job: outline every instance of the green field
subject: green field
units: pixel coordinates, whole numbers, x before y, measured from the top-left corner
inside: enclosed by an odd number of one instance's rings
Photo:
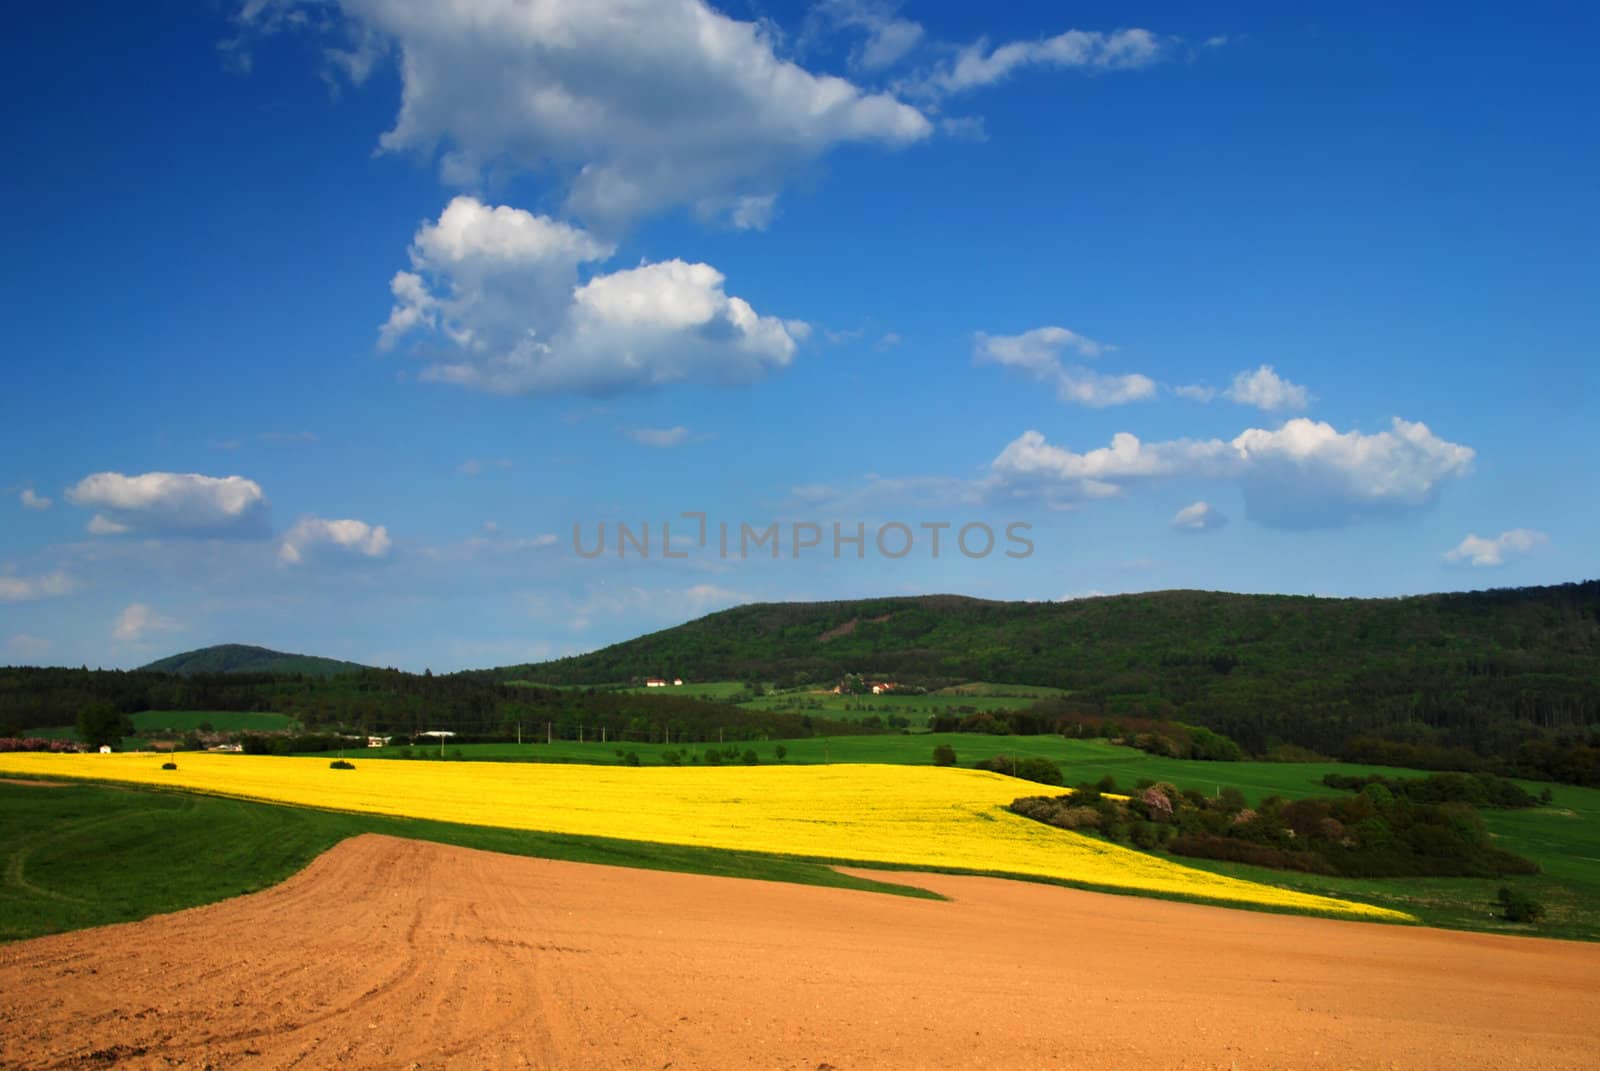
[[[841,695],[822,689],[788,689],[751,697],[743,681],[719,680],[656,688],[613,685],[601,688],[625,693],[688,697],[735,704],[745,709],[810,714],[836,721],[860,721],[875,715],[886,720],[892,715],[909,719],[912,731],[924,730],[931,715],[1023,709],[1044,698],[1066,694],[1059,689],[1038,686],[978,683],[956,685],[923,695]],[[524,681],[507,681],[511,684],[533,687],[551,687]]]
[[[218,732],[271,732],[299,728],[300,722],[285,714],[268,712],[206,711],[141,711],[130,716],[137,734],[124,739],[124,748],[135,748],[143,745],[149,734],[167,732],[183,733],[198,730],[207,723]],[[75,726],[52,726],[25,730],[25,736],[47,739],[77,739]]]
[[[860,721],[875,715],[885,720],[892,716],[906,717],[915,731],[926,728],[928,720],[933,715],[970,713],[989,710],[1018,710],[1032,706],[1041,696],[1033,694],[954,694],[946,690],[922,695],[847,695],[821,691],[781,691],[751,699],[740,704],[745,709],[806,713],[838,721]],[[1047,694],[1062,694],[1046,689],[1040,689]]]
[[[351,835],[374,832],[521,855],[641,868],[761,879],[923,896],[933,895],[907,886],[848,877],[818,863],[768,855],[495,829],[436,822],[347,814],[173,792],[75,783],[32,786],[0,782],[0,942],[131,920],[257,891],[289,877],[326,849]]]
[[[1288,764],[1258,762],[1212,763],[1157,758],[1140,751],[1095,740],[1070,740],[1057,736],[994,736],[983,734],[910,733],[727,743],[721,746],[754,750],[762,763],[777,762],[776,747],[786,748],[785,762],[792,764],[843,762],[930,765],[934,747],[945,743],[954,748],[963,767],[1000,754],[1044,756],[1062,764],[1068,785],[1112,775],[1128,786],[1141,779],[1166,780],[1211,792],[1226,784],[1242,789],[1253,803],[1268,794],[1298,797],[1328,793],[1319,781],[1327,772],[1402,774],[1406,771],[1344,763]],[[688,761],[718,747],[716,743],[665,744],[559,741],[551,743],[445,745],[444,754],[474,760],[617,764],[620,753],[634,752],[645,765],[663,764],[663,752],[676,750]],[[400,757],[406,749],[391,747],[366,751],[373,757]],[[416,757],[439,754],[437,746],[418,745],[408,750]]]

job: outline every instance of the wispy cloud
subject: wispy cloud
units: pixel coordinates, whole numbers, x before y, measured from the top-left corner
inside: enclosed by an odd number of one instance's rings
[[[138,643],[146,639],[150,633],[181,631],[184,626],[176,620],[160,613],[147,603],[134,603],[127,606],[118,616],[112,628],[113,638],[123,643]]]
[[[1153,398],[1158,391],[1155,381],[1141,374],[1106,374],[1061,361],[1061,353],[1070,352],[1082,358],[1093,359],[1110,352],[1115,348],[1059,326],[1044,326],[1016,335],[995,335],[979,332],[974,335],[974,354],[976,362],[995,364],[1012,370],[1052,388],[1060,401],[1096,408],[1114,406]]]
[[[79,584],[76,578],[63,571],[58,570],[49,573],[34,575],[20,575],[14,572],[0,572],[0,603],[23,602],[66,596],[76,590]]]

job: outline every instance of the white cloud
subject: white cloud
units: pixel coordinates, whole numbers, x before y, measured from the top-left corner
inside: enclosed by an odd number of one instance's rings
[[[619,223],[677,205],[735,215],[745,199],[777,195],[783,177],[841,143],[909,144],[929,136],[932,124],[916,109],[884,93],[870,93],[841,78],[814,74],[779,56],[763,26],[729,18],[699,0],[455,0],[342,0],[339,7],[357,28],[344,34],[391,46],[398,52],[403,101],[392,128],[379,139],[383,150],[432,154],[443,148],[442,174],[455,185],[476,185],[485,171],[527,170],[554,176],[567,188],[567,210],[592,222]],[[240,20],[266,33],[282,25],[282,10],[301,5],[251,3]],[[871,52],[875,60],[889,54],[906,31],[896,30]]]
[[[627,431],[628,436],[642,445],[658,448],[668,448],[677,446],[687,441],[690,435],[689,429],[681,425],[668,428],[634,428]]]
[[[434,223],[424,223],[410,248],[412,271],[398,272],[390,286],[397,301],[380,333],[380,347],[389,348],[408,333],[419,332],[448,347],[450,355],[427,366],[422,378],[507,394],[603,393],[654,387],[681,381],[748,382],[790,363],[803,325],[757,314],[747,301],[724,292],[724,276],[709,264],[669,260],[594,276],[579,285],[579,265],[605,259],[613,250],[583,230],[512,207],[489,207],[470,197],[456,197]]]
[[[58,570],[50,573],[31,576],[19,575],[13,572],[0,572],[0,603],[35,601],[47,598],[63,597],[74,591],[78,586],[75,578],[65,572]]]
[[[133,476],[104,471],[87,477],[66,492],[67,499],[78,506],[102,511],[90,522],[90,531],[98,535],[132,531],[160,534],[223,535],[265,533],[267,501],[258,483],[240,476],[214,477],[197,474],[154,472]]]
[[[391,549],[391,542],[385,526],[373,526],[355,519],[331,520],[315,517],[303,517],[283,536],[279,551],[279,561],[289,565],[300,564],[313,555],[324,552],[376,559],[385,557]]]
[[[1468,474],[1475,453],[1471,448],[1440,439],[1425,424],[1394,418],[1390,429],[1370,435],[1355,431],[1341,433],[1325,423],[1296,417],[1274,431],[1251,429],[1239,434],[1230,445],[1239,457],[1247,510],[1254,519],[1281,527],[1317,527],[1430,506],[1444,482]]]
[[[991,85],[1026,67],[1046,67],[1095,71],[1126,70],[1149,66],[1164,59],[1171,52],[1166,43],[1148,30],[1133,27],[1110,33],[1070,30],[1048,38],[1008,43],[992,48],[984,38],[960,50],[953,60],[923,80],[918,88],[926,94],[951,94]]]
[[[39,495],[31,488],[24,488],[21,492],[19,498],[22,506],[27,509],[40,511],[51,509],[54,500]]]
[[[148,633],[178,631],[184,628],[180,623],[159,613],[148,604],[134,603],[126,607],[119,615],[113,627],[113,638],[121,642],[136,643],[145,639]]]
[[[268,431],[257,434],[258,440],[265,442],[297,444],[313,444],[319,442],[319,437],[316,433],[309,431],[295,431],[291,432],[275,431]]]
[[[1222,395],[1237,403],[1256,407],[1265,411],[1303,410],[1309,407],[1312,398],[1307,389],[1278,376],[1272,366],[1264,364],[1255,370],[1236,374],[1230,386]]]
[[[1155,397],[1157,387],[1154,381],[1141,374],[1109,375],[1061,362],[1060,354],[1067,350],[1090,360],[1114,349],[1059,326],[1045,326],[1012,336],[976,333],[974,337],[974,357],[981,363],[994,363],[1011,369],[1052,387],[1060,400],[1097,408],[1130,403]]]
[[[1127,483],[1165,478],[1223,478],[1236,480],[1244,491],[1248,515],[1261,523],[1279,527],[1323,527],[1430,506],[1444,482],[1470,472],[1473,449],[1438,438],[1424,424],[1395,419],[1388,430],[1372,434],[1338,431],[1326,423],[1295,417],[1276,430],[1248,429],[1230,441],[1185,439],[1147,443],[1128,433],[1115,434],[1110,445],[1081,454],[1050,444],[1040,432],[1030,430],[1008,445],[991,464],[991,477],[999,494],[1035,495],[1056,506],[1120,494]]]
[[[1172,527],[1181,531],[1196,532],[1211,530],[1222,527],[1228,523],[1228,518],[1206,501],[1198,501],[1179,509],[1170,522]]]
[[[1484,538],[1471,533],[1456,547],[1443,555],[1447,562],[1481,568],[1497,567],[1506,564],[1508,559],[1525,556],[1550,541],[1544,532],[1521,528],[1505,531],[1492,538]]]

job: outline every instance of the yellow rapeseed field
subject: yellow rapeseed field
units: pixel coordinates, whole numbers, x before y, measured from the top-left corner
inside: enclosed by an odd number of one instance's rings
[[[1180,894],[1224,901],[1289,907],[1357,917],[1409,919],[1400,912],[1215,875],[1012,815],[1003,807],[1037,788],[994,773],[948,768],[878,765],[721,767],[640,767],[356,759],[356,770],[330,770],[328,759],[181,753],[175,772],[160,769],[166,755],[65,755],[0,753],[0,772],[155,784],[274,802],[486,826],[857,861],[987,871],[1062,879],[1110,888]]]

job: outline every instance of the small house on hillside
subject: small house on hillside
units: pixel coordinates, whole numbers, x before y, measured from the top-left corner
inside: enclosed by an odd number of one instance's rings
[[[657,687],[665,687],[668,683],[665,679],[652,677],[647,679],[645,682],[646,687],[654,688]]]

